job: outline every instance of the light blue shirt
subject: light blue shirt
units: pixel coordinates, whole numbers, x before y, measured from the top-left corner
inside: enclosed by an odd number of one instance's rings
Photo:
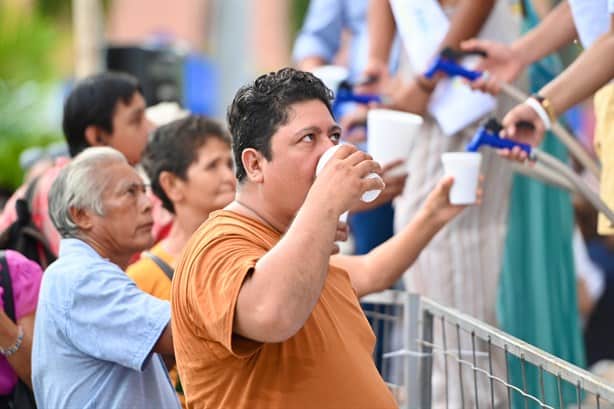
[[[346,28],[351,34],[351,39],[349,59],[349,78],[354,81],[360,76],[366,65],[368,56],[368,29],[367,22],[368,0],[311,0],[301,29],[294,44],[293,55],[293,61],[299,61],[307,57],[316,56],[320,57],[330,64],[341,45],[342,32]],[[395,41],[391,54],[391,71],[395,70],[398,57],[398,41]]]
[[[81,240],[64,238],[60,244],[59,258],[44,272],[37,309],[32,354],[32,380],[38,409],[137,408],[180,408],[179,403],[160,356],[151,351],[170,320],[170,304],[138,290],[134,283],[118,266],[103,258],[91,247]]]

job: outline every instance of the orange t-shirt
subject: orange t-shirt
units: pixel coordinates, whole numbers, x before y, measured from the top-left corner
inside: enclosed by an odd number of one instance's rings
[[[252,272],[257,261],[279,241],[280,235],[257,221],[230,211],[216,211],[192,236],[176,269],[172,290],[172,326],[176,358],[188,408],[255,408],[278,409],[321,408],[384,409],[397,407],[393,397],[377,371],[372,359],[375,337],[361,309],[347,272],[331,266],[319,300],[303,328],[293,337],[282,343],[258,343],[232,333],[235,307],[240,289],[246,275]]]
[[[136,284],[139,289],[157,298],[164,300],[170,300],[171,292],[171,280],[166,274],[151,258],[141,255],[141,258],[126,269],[126,273]],[[166,263],[172,268],[175,259],[162,247],[162,243],[157,243],[149,252],[156,256]],[[169,369],[169,377],[174,388],[177,389],[179,382],[176,365]],[[182,407],[185,408],[185,401],[183,393],[178,392],[177,395]]]
[[[142,255],[137,261],[129,266],[126,270],[127,275],[135,282],[140,289],[160,299],[166,300],[170,300],[171,290],[171,280],[161,268],[149,257]],[[157,243],[149,252],[158,257],[172,268],[174,261],[173,257],[163,248],[161,243]]]

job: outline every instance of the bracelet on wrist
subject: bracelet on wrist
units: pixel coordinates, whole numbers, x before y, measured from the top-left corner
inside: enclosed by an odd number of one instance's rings
[[[551,122],[548,114],[544,108],[539,102],[538,100],[530,96],[525,102],[528,106],[532,108],[535,113],[536,113],[544,125],[546,130],[551,130]]]
[[[24,335],[23,328],[20,326],[18,326],[18,335],[16,340],[14,344],[5,349],[5,348],[0,347],[0,355],[5,356],[3,357],[7,358],[11,356],[19,350],[23,341]]]
[[[531,97],[538,101],[547,113],[551,123],[557,122],[556,121],[557,116],[553,106],[549,99],[541,95],[536,93],[536,94],[531,95]]]

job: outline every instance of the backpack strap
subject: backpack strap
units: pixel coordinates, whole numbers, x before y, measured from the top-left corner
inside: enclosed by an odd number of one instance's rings
[[[42,232],[36,225],[32,217],[33,216],[34,200],[41,174],[31,180],[23,197],[17,200],[15,204],[17,217],[17,225],[13,228],[20,231],[15,248],[27,257],[31,258],[35,257],[40,266],[44,269],[52,262],[56,259],[56,258],[47,239]],[[32,254],[25,252],[22,248],[28,240],[37,243],[36,250],[36,254]],[[10,236],[6,236],[0,240],[5,245]],[[6,232],[6,234],[11,234],[11,232]]]
[[[172,280],[174,274],[174,270],[170,265],[160,258],[152,253],[148,251],[143,252],[143,254],[146,258],[147,257],[153,261],[165,274],[172,282]]]
[[[2,298],[3,299],[4,309],[8,317],[14,322],[16,322],[16,317],[15,313],[13,293],[9,268],[8,262],[4,251],[0,251],[0,265],[1,269],[0,274],[0,285],[4,290]]]
[[[15,204],[17,217],[23,225],[27,225],[32,219],[32,213],[35,193],[36,193],[38,182],[40,178],[40,175],[31,180],[29,184],[23,197],[18,199]]]
[[[41,175],[34,177],[30,182],[24,196],[24,200],[27,202],[29,210],[31,211],[33,207],[33,202],[37,187],[39,181],[41,177]]]

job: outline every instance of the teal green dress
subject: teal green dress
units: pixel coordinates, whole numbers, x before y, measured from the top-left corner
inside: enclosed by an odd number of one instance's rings
[[[576,295],[576,285],[572,247],[572,238],[574,219],[570,193],[521,175],[515,175],[512,186],[508,230],[499,290],[498,318],[502,329],[510,334],[576,365],[584,366],[584,349],[579,320]],[[531,91],[537,91],[559,73],[563,68],[557,56],[551,56],[530,66],[529,75]],[[565,161],[569,159],[566,148],[554,135],[547,133],[541,149]],[[545,376],[544,383],[546,402],[558,408],[559,400],[556,378]],[[538,371],[528,366],[526,382],[528,391],[535,396],[540,397],[540,381]],[[510,358],[510,376],[513,384],[522,388],[523,384],[520,361]],[[538,20],[533,9],[529,5],[524,23],[525,31],[537,24]],[[568,385],[563,387],[563,400],[575,403],[575,390]],[[525,401],[520,394],[513,394],[512,401],[514,408],[524,408]],[[528,408],[539,407],[529,403]]]

